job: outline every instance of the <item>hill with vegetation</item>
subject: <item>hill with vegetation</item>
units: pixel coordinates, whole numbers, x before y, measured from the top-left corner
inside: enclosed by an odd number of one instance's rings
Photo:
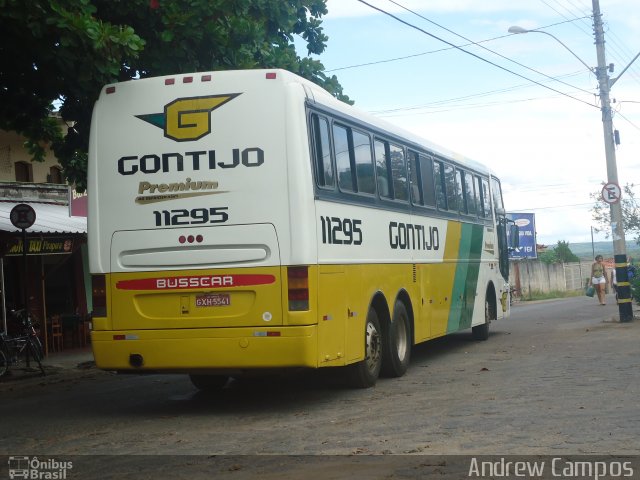
[[[594,256],[593,254],[595,251],[595,255],[601,254],[605,259],[613,257],[613,241],[601,241],[592,243],[591,242],[577,243],[570,243],[569,247],[571,251],[582,260],[593,260]],[[633,240],[631,241],[627,241],[627,256],[633,258],[636,264],[640,259],[640,246]],[[549,245],[549,248],[553,248],[555,245]]]

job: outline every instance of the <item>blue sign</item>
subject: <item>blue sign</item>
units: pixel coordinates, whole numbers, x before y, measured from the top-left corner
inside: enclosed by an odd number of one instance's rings
[[[507,218],[515,223],[519,229],[519,247],[509,252],[509,258],[514,260],[530,258],[537,259],[536,241],[535,214],[531,213],[507,213]],[[507,229],[507,233],[509,236],[509,229]]]

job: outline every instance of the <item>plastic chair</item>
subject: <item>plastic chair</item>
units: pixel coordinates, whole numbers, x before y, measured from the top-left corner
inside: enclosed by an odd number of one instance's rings
[[[49,344],[52,351],[55,352],[61,351],[63,348],[63,338],[62,327],[59,315],[55,315],[50,318]]]

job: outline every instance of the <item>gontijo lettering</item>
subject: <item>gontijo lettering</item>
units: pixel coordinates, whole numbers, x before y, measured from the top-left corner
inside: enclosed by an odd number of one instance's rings
[[[190,170],[197,171],[201,170],[201,159],[204,158],[202,169],[212,170],[218,168],[228,169],[237,167],[241,165],[245,167],[260,167],[264,162],[264,151],[257,147],[250,147],[242,150],[233,148],[230,161],[217,161],[215,150],[178,153],[178,152],[155,154],[145,154],[141,156],[122,156],[117,163],[118,172],[122,175],[132,175],[137,173],[150,174],[160,172],[185,171],[185,160],[188,168],[190,163]]]
[[[424,225],[416,224],[408,224],[396,222],[389,222],[389,238],[391,249],[412,250],[439,250],[439,232],[437,227],[428,227],[428,230]]]

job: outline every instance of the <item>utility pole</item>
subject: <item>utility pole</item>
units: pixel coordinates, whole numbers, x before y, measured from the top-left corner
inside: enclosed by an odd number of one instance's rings
[[[607,172],[607,183],[619,185],[617,169],[610,96],[610,81],[605,56],[605,45],[602,18],[599,4],[599,0],[592,0],[593,10],[594,30],[598,64],[596,71],[599,87],[603,126]],[[622,212],[620,198],[618,200],[610,204],[611,224],[617,282],[618,300],[620,322],[628,322],[633,320],[631,293],[627,265],[626,245]]]

